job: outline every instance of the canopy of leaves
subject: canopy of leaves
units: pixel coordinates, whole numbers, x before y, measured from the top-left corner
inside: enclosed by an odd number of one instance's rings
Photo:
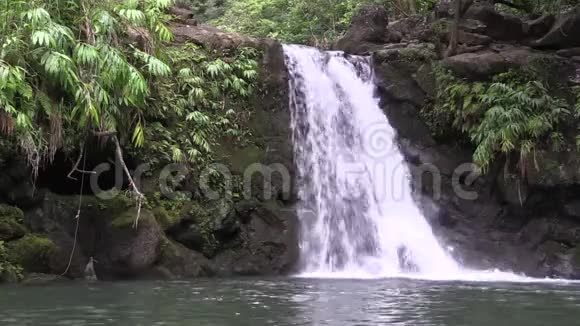
[[[19,1],[0,1],[0,131],[4,138],[3,147],[15,142],[27,154],[29,162],[36,170],[44,160],[51,160],[59,149],[74,153],[83,141],[92,135],[114,133],[136,157],[144,157],[151,161],[162,162],[174,161],[198,164],[211,157],[211,145],[221,136],[240,137],[242,133],[236,122],[251,111],[244,105],[253,93],[257,76],[257,52],[250,49],[241,49],[228,58],[193,46],[165,48],[173,35],[164,22],[169,17],[164,13],[174,0],[113,0],[101,1],[75,0]]]
[[[564,138],[560,131],[563,121],[574,116],[564,99],[551,96],[545,86],[540,82],[514,71],[497,75],[491,82],[483,82],[467,83],[453,76],[448,72],[440,68],[437,72],[439,88],[436,105],[429,120],[433,129],[440,130],[452,128],[467,135],[475,147],[473,159],[483,171],[487,170],[499,154],[508,155],[517,154],[521,172],[525,174],[526,160],[536,149],[544,149],[550,146],[557,151],[563,146]]]
[[[352,17],[361,6],[373,4],[382,5],[392,11],[393,16],[407,15],[419,12],[429,12],[437,0],[244,0],[234,1],[227,2],[225,14],[215,21],[219,26],[226,29],[254,36],[276,38],[286,42],[301,43],[308,43],[316,45],[324,45],[330,43],[344,32],[349,26]]]
[[[142,136],[143,112],[151,95],[150,82],[155,79],[170,76],[171,68],[160,59],[156,50],[160,42],[172,40],[172,33],[163,23],[165,9],[172,4],[172,0],[133,0],[113,1],[62,0],[28,1],[0,1],[0,132],[19,140],[21,147],[26,151],[29,160],[36,169],[42,160],[52,158],[57,150],[69,142],[76,144],[89,133],[104,131],[123,134],[132,133],[135,146],[142,146],[144,141]]]
[[[145,137],[149,140],[147,148],[139,149],[141,155],[154,165],[166,162],[175,162],[186,163],[192,167],[199,167],[211,162],[213,147],[220,138],[226,137],[231,141],[244,140],[245,131],[239,124],[248,119],[252,111],[248,99],[255,93],[258,65],[257,58],[259,54],[255,49],[247,48],[240,49],[228,57],[221,56],[216,53],[202,49],[194,45],[190,44],[183,47],[171,47],[166,50],[175,72],[173,77],[158,86],[158,96],[164,99],[156,104],[160,108],[149,112],[145,119],[150,122],[144,130]]]

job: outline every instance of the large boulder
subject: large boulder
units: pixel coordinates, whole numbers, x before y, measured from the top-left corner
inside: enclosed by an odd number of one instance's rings
[[[416,15],[418,16],[411,16],[399,19],[388,24],[388,37],[389,41],[395,41],[399,37],[401,38],[401,42],[407,42],[419,40],[420,41],[426,42],[431,40],[433,36],[433,31],[430,25],[427,17]]]
[[[373,53],[373,60],[377,77],[377,85],[378,89],[392,100],[410,102],[419,106],[423,105],[426,99],[425,93],[418,84],[417,77],[417,72],[419,68],[436,58],[433,45],[427,43],[418,45],[414,44],[404,45],[401,47],[382,50]],[[428,81],[423,79],[421,83],[426,86]],[[427,77],[423,74],[422,77]]]
[[[28,234],[18,240],[7,243],[6,246],[8,253],[8,260],[14,264],[22,267],[25,272],[30,273],[50,273],[55,254],[58,248],[49,238],[41,235]]]
[[[234,246],[229,250],[224,250],[217,255],[215,259],[216,272],[221,275],[277,275],[290,273],[296,265],[298,258],[298,249],[297,234],[298,224],[294,208],[286,208],[275,201],[264,203],[251,201],[237,203],[235,212],[242,223],[240,237],[233,242]]]
[[[492,51],[483,51],[485,52],[471,53],[465,53],[449,57],[443,61],[444,65],[456,74],[460,76],[475,79],[483,79],[488,78],[494,75],[508,70],[508,64],[500,54]]]
[[[356,54],[364,54],[381,47],[383,43],[389,42],[388,27],[388,11],[382,6],[365,6],[353,17],[350,28],[342,38],[338,40],[334,47],[335,49],[342,50],[349,53]]]
[[[559,86],[565,86],[569,78],[574,72],[573,66],[570,60],[544,52],[535,50],[525,46],[520,46],[501,44],[492,44],[489,49],[482,51],[471,53],[464,53],[443,59],[443,65],[459,76],[473,80],[489,79],[495,75],[513,69],[529,70],[542,75],[547,80]]]
[[[195,251],[190,250],[182,245],[169,239],[163,239],[161,245],[161,250],[159,259],[156,265],[151,272],[151,277],[166,279],[185,279],[189,278],[213,276],[215,273],[212,263],[200,253]]]
[[[187,42],[210,48],[212,48],[223,51],[235,49],[241,47],[255,47],[259,44],[259,40],[236,33],[226,32],[212,26],[203,24],[195,25],[180,23],[172,23],[170,27],[175,38],[175,43],[185,43]]]
[[[464,18],[477,20],[481,22],[485,25],[484,34],[496,40],[505,41],[517,41],[522,40],[526,37],[526,33],[524,31],[524,25],[520,19],[514,16],[495,10],[494,6],[487,3],[474,3],[467,11],[464,16]]]
[[[141,209],[139,222],[136,228],[133,224],[137,215],[134,203],[121,197],[110,200],[100,200],[94,197],[84,196],[79,210],[79,198],[75,196],[64,196],[48,194],[42,206],[25,214],[25,222],[33,232],[46,234],[57,247],[54,253],[50,272],[58,274],[68,270],[67,276],[74,278],[83,277],[84,268],[88,261],[88,257],[94,257],[97,262],[95,266],[98,277],[104,279],[135,278],[147,272],[158,259],[160,251],[160,245],[163,235],[161,228],[150,211],[145,209]],[[72,261],[69,267],[69,257]]]
[[[126,211],[118,213],[118,216],[112,216],[113,220],[107,225],[102,225],[96,228],[100,234],[94,234],[95,244],[99,249],[95,250],[93,255],[98,262],[96,271],[102,275],[110,275],[115,278],[135,278],[152,267],[159,257],[160,251],[161,240],[163,236],[162,231],[152,213],[147,210],[142,210],[140,214],[138,226],[134,227],[133,222],[137,215],[136,209],[127,209]]]
[[[580,33],[580,4],[574,8],[574,9],[567,13],[560,15],[549,31],[542,37],[531,44],[534,46],[540,48],[549,48],[560,49],[580,46],[580,39],[578,36]]]

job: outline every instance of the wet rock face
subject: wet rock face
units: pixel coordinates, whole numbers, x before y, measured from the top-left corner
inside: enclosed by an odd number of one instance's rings
[[[367,6],[362,8],[353,18],[351,23],[351,27],[342,38],[338,40],[334,48],[355,54],[363,54],[379,48],[381,44],[389,41],[388,28],[388,12],[383,6]]]
[[[8,158],[5,162],[0,161],[0,204],[2,202],[24,208],[32,207],[41,202],[44,194],[42,190],[37,190],[30,177],[31,171],[28,167],[27,163],[22,157],[16,155]]]
[[[236,211],[243,223],[241,229],[240,237],[241,244],[236,245],[232,250],[226,250],[218,254],[214,260],[217,273],[221,275],[280,275],[292,272],[298,259],[297,229],[298,224],[294,209],[290,208],[284,208],[274,202],[262,204],[245,202],[238,205]]]
[[[413,44],[407,45],[403,44],[401,47],[376,51],[373,54],[373,59],[375,66],[375,72],[377,76],[377,85],[379,89],[387,94],[392,100],[411,102],[418,106],[423,105],[426,99],[425,92],[418,85],[418,80],[416,77],[416,73],[422,65],[429,63],[431,60],[436,58],[433,45],[425,43],[420,45]]]

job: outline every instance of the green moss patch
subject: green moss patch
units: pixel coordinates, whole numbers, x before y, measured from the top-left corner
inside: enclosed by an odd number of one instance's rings
[[[7,241],[17,239],[23,236],[28,232],[22,223],[23,221],[23,212],[19,209],[15,207],[4,205],[0,205],[0,241]]]
[[[58,247],[49,239],[40,235],[28,234],[18,240],[6,244],[7,252],[7,260],[15,265],[21,266],[26,272],[45,273],[50,273],[50,260],[53,254],[57,251]]]
[[[176,225],[180,222],[181,218],[179,211],[170,211],[163,207],[156,207],[152,211],[156,220],[163,230],[167,230],[172,227]]]
[[[7,282],[16,282],[22,279],[22,268],[19,266],[14,264],[8,260],[8,254],[7,250],[3,241],[0,241],[0,283]]]

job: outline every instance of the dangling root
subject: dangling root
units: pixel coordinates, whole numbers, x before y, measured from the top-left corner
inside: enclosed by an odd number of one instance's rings
[[[86,171],[84,166],[83,165],[83,170],[78,169],[78,167],[80,163],[84,156],[84,144],[80,144],[82,145],[80,146],[81,150],[78,158],[75,164],[67,176],[70,179],[74,180],[78,180],[77,178],[73,177],[73,173],[78,172],[84,174],[94,174],[97,172],[93,171]],[[86,157],[85,160],[86,162]]]
[[[127,166],[123,158],[122,148],[121,147],[118,139],[116,135],[112,135],[112,139],[116,147],[116,155],[118,160],[121,164],[126,175],[127,175],[132,191],[136,197],[137,205],[137,215],[133,225],[134,229],[138,227],[139,220],[141,212],[142,205],[145,197],[139,190],[131,175]]]

